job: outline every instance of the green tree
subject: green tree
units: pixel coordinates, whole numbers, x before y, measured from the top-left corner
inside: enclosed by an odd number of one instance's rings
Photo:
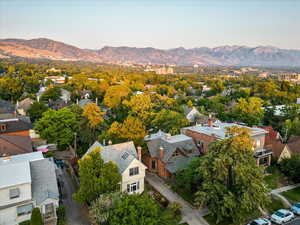
[[[43,225],[43,222],[41,214],[39,208],[34,208],[31,215],[30,225]]]
[[[79,162],[79,167],[80,187],[78,191],[72,196],[77,202],[82,203],[87,202],[91,202],[98,198],[101,194],[114,192],[120,189],[119,184],[121,177],[117,165],[111,161],[106,163],[102,160],[100,152],[102,150],[98,147],[96,148],[90,153],[84,156]]]
[[[295,182],[300,182],[300,156],[296,155],[292,155],[291,158],[285,158],[280,161],[280,168],[282,172],[292,180]]]
[[[60,88],[56,86],[51,86],[53,87],[49,87],[43,94],[44,95],[42,95],[40,100],[43,101],[48,102],[46,101],[52,100],[50,101],[55,101],[59,99],[61,95],[61,90]]]
[[[236,118],[250,126],[257,125],[262,121],[264,115],[263,104],[263,100],[259,98],[255,97],[251,97],[247,99],[243,98],[238,99],[238,103],[234,106],[233,113],[234,113]]]
[[[173,134],[178,134],[181,128],[189,125],[189,121],[185,118],[184,114],[178,113],[179,112],[164,109],[159,112],[156,115],[153,121],[153,125],[157,127],[157,129],[161,129],[166,132]]]
[[[45,139],[51,143],[56,143],[62,150],[72,143],[74,137],[74,133],[78,131],[79,125],[79,121],[76,120],[76,116],[70,109],[66,108],[61,109],[56,111],[51,109],[44,113],[40,119],[36,123],[34,129],[40,134],[41,138]]]
[[[137,195],[138,194],[126,195],[126,194],[121,197],[121,199],[115,203],[115,207],[112,210],[109,217],[109,224],[112,225],[158,225],[156,224],[165,225],[175,225],[179,222],[171,219],[174,215],[167,214],[173,211],[165,211],[161,212],[161,210],[155,202],[147,194]]]
[[[202,177],[202,182],[197,193],[196,200],[198,204],[207,206],[212,216],[216,217],[219,223],[225,219],[232,220],[235,224],[239,224],[249,216],[259,212],[259,208],[264,208],[269,202],[268,190],[263,179],[263,172],[261,168],[257,166],[253,156],[252,141],[249,135],[249,130],[245,128],[239,128],[234,126],[228,130],[226,139],[212,143],[209,148],[209,152],[202,157],[202,161],[198,170]]]
[[[30,107],[27,112],[32,122],[34,122],[41,118],[43,113],[47,111],[48,110],[48,106],[42,102],[34,102]]]

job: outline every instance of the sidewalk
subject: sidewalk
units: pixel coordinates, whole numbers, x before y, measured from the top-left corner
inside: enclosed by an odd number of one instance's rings
[[[177,194],[168,188],[162,179],[153,174],[147,173],[146,176],[146,181],[165,197],[169,202],[173,202],[175,201],[181,204],[182,208],[181,212],[182,210],[183,221],[189,224],[190,225],[209,225],[203,217],[205,215],[208,213],[208,209],[198,210],[193,208],[191,204],[184,200]]]
[[[293,185],[286,186],[276,189],[275,189],[271,191],[271,195],[272,195],[279,199],[283,201],[286,206],[291,207],[291,203],[282,195],[279,193],[294,189],[295,188],[300,187],[300,184],[295,184]]]

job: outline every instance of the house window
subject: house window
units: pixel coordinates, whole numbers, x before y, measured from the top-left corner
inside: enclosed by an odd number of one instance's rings
[[[130,176],[138,175],[139,173],[139,167],[134,167],[136,168],[130,168],[129,173]]]
[[[10,189],[9,191],[9,195],[10,199],[18,198],[20,196],[20,192],[19,188],[14,188],[16,189]]]
[[[1,124],[0,126],[0,130],[3,131],[7,130],[6,129],[6,124]]]
[[[139,190],[139,182],[135,182],[131,184],[127,184],[127,192],[129,193],[133,193]]]
[[[151,168],[154,169],[156,169],[156,160],[152,160],[151,164]]]
[[[178,151],[177,150],[173,153],[173,157],[179,156],[180,155]]]
[[[30,214],[32,212],[33,206],[32,204],[28,204],[26,205],[18,206],[17,209],[17,216],[21,216],[23,215]]]

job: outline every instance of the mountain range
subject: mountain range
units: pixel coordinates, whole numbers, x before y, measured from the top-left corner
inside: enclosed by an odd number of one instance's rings
[[[248,46],[222,46],[214,48],[210,48],[204,47],[188,49],[183,48],[183,47],[165,50],[153,48],[119,47],[104,47],[98,50],[82,49],[65,43],[43,38],[38,38],[29,40],[21,39],[0,39],[0,58],[15,57],[20,57],[42,59],[62,60],[71,61],[86,61],[106,63],[114,63],[118,64],[123,63],[140,63],[190,65],[196,64],[206,66],[212,65],[229,66],[251,66],[274,67],[300,67],[300,50],[294,50],[282,49],[270,46],[246,47]]]

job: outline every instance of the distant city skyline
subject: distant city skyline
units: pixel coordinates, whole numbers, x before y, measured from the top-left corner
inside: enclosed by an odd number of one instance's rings
[[[124,0],[45,0],[41,1],[35,0],[0,0],[0,38],[19,38],[30,39],[42,37],[71,44],[81,48],[97,49],[108,46],[151,47],[163,49],[182,47],[186,48],[203,47],[215,47],[225,45],[243,45],[252,47],[266,45],[289,49],[300,49],[300,21],[299,17],[300,7],[300,1],[294,0],[209,0]]]

